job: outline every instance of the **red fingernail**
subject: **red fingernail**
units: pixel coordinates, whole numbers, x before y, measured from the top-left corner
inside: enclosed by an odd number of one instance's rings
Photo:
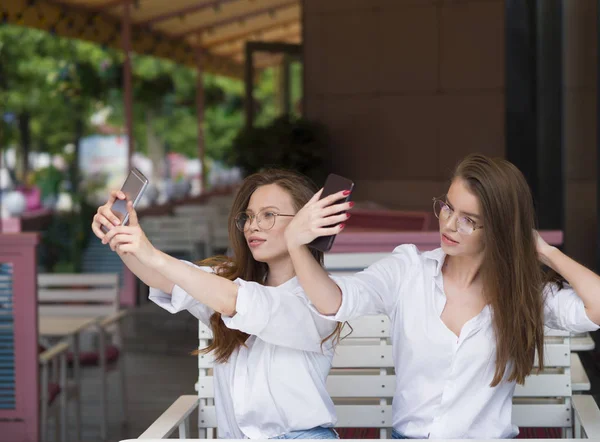
[[[352,192],[349,190],[345,190],[343,193],[344,196],[346,196],[350,194]]]
[[[350,218],[351,216],[351,214],[350,213],[346,213],[347,218]]]
[[[341,223],[343,224],[340,224],[340,228],[343,229],[345,227],[345,223]]]
[[[354,207],[355,203],[356,202],[350,202],[349,205],[350,208]]]

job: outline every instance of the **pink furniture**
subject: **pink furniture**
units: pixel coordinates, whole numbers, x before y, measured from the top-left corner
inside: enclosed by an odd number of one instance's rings
[[[4,350],[0,356],[3,362],[0,370],[5,370],[8,377],[14,376],[13,388],[3,389],[0,396],[0,418],[1,422],[0,441],[15,442],[13,441],[34,442],[39,441],[39,389],[37,308],[36,281],[36,246],[38,242],[38,235],[34,233],[23,233],[19,234],[0,234],[0,264],[2,264],[2,298],[0,298],[0,307],[5,315],[12,316],[12,322],[4,321],[1,331],[3,339],[0,344]]]
[[[137,289],[137,279],[135,275],[123,264],[123,272],[122,276],[123,280],[123,284],[120,290],[120,305],[123,307],[135,307],[137,300],[136,301]]]
[[[50,223],[54,214],[50,209],[36,209],[34,210],[26,211],[19,217],[4,218],[0,219],[0,233],[36,232],[45,230]]]

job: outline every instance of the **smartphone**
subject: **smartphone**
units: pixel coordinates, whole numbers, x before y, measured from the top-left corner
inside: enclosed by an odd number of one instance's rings
[[[350,194],[346,197],[333,204],[339,204],[350,201],[354,187],[354,183],[350,180],[341,176],[334,174],[329,174],[326,180],[320,199],[322,199],[328,196],[344,190],[350,190]],[[331,235],[329,236],[323,236],[317,238],[307,245],[310,247],[325,252],[330,250],[334,242],[336,235]],[[327,227],[333,227],[333,225]]]
[[[111,210],[116,217],[120,220],[120,225],[127,225],[129,220],[129,214],[127,208],[127,203],[132,200],[134,208],[135,208],[147,187],[149,180],[137,169],[135,168],[131,170],[124,183],[121,190],[126,196],[125,200],[116,199],[112,206]],[[101,227],[106,234],[109,230],[103,225]]]

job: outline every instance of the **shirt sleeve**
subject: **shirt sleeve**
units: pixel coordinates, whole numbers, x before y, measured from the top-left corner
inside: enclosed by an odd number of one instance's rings
[[[239,286],[236,307],[236,313],[233,317],[221,316],[227,328],[238,330],[256,336],[262,340],[271,344],[300,350],[320,353],[332,351],[331,340],[322,345],[322,341],[334,331],[336,323],[320,316],[309,307],[309,302],[302,289],[286,290],[275,287],[267,287],[255,282],[249,282],[239,279],[235,281]]]
[[[188,311],[206,325],[210,327],[210,318],[214,312],[214,310],[192,297],[187,292],[177,285],[174,285],[171,295],[156,288],[150,287],[149,294],[149,299],[156,304],[171,313],[177,313],[184,310]],[[211,267],[201,267],[187,261],[182,261],[189,265],[193,266],[209,273],[215,273]]]
[[[561,289],[556,283],[548,283],[544,290],[544,311],[545,325],[549,328],[577,333],[581,333],[598,330],[600,326],[596,324],[588,318],[583,301],[575,292],[570,285],[566,284]]]
[[[406,276],[420,261],[420,253],[415,245],[403,245],[396,248],[391,255],[376,262],[363,271],[351,276],[338,277],[332,276],[332,278],[340,288],[342,293],[342,302],[337,314],[329,318],[342,322],[351,320],[361,316],[382,314],[391,315],[401,294],[402,286]]]

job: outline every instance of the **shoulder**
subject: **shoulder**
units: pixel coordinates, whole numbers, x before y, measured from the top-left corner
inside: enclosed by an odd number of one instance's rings
[[[438,263],[443,260],[444,254],[441,249],[434,249],[436,250],[422,252],[413,244],[404,244],[395,248],[392,253],[391,258],[396,261],[411,267],[421,267],[425,265],[429,262]]]

